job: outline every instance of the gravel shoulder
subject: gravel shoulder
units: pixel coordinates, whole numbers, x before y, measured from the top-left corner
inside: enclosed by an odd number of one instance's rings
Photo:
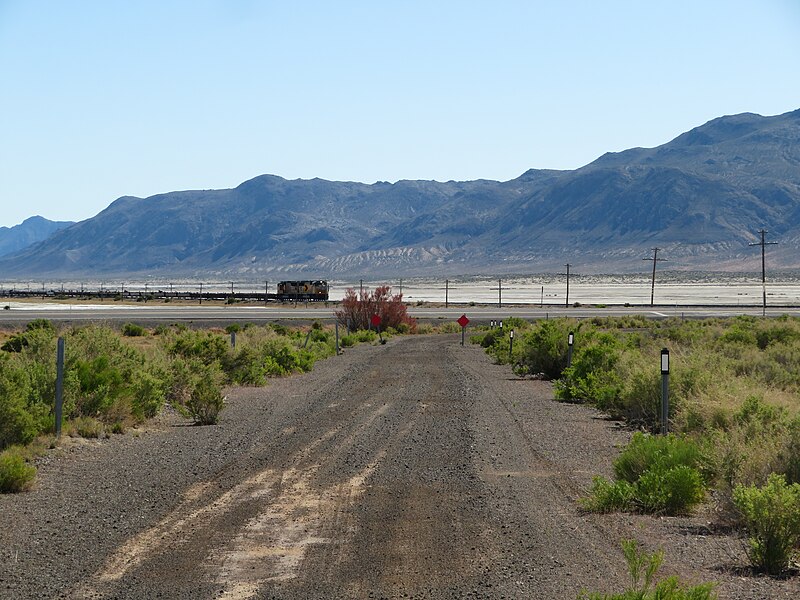
[[[0,496],[0,598],[26,598],[575,598],[581,589],[615,592],[628,581],[619,541],[633,537],[649,549],[665,548],[664,572],[696,581],[718,581],[720,598],[777,599],[798,597],[800,581],[745,576],[742,540],[709,531],[705,515],[683,519],[624,515],[586,515],[577,509],[577,499],[587,491],[594,474],[610,475],[611,463],[630,432],[589,408],[555,402],[549,383],[515,378],[507,367],[492,364],[479,348],[459,346],[460,335],[394,338],[386,346],[361,346],[317,365],[313,373],[277,380],[262,388],[229,389],[229,406],[217,427],[193,427],[171,414],[141,430],[95,442],[69,440],[40,460],[36,489],[26,494]]]

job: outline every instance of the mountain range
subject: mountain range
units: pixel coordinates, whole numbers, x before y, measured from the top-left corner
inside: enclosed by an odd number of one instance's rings
[[[272,175],[260,175],[232,189],[171,192],[145,198],[121,197],[93,218],[65,227],[15,253],[0,257],[0,277],[22,277],[236,276],[240,278],[451,275],[553,272],[568,262],[584,273],[620,273],[646,270],[642,261],[657,246],[672,269],[720,271],[755,270],[760,267],[760,253],[747,245],[758,240],[759,229],[769,230],[768,240],[780,242],[768,250],[772,268],[799,269],[800,261],[800,109],[782,115],[766,117],[750,113],[719,117],[655,148],[637,148],[605,155],[576,170],[530,170],[510,181],[402,181],[369,184],[320,180],[288,180]]]
[[[40,216],[34,216],[25,220],[20,224],[10,227],[0,227],[0,257],[19,251],[47,238],[51,236],[54,232],[73,224],[72,222],[61,222],[51,221]]]

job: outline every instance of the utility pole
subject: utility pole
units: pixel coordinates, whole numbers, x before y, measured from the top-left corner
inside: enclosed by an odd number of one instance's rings
[[[565,307],[569,308],[569,285],[570,271],[570,267],[573,266],[569,263],[566,263],[565,268],[566,266],[566,294]]]
[[[449,281],[450,280],[446,279],[445,296],[445,307],[448,308],[449,306]]]
[[[500,278],[498,281],[498,307],[502,309],[502,281]]]
[[[653,247],[653,258],[644,258],[641,260],[649,261],[653,262],[652,274],[651,287],[651,297],[650,306],[653,307],[654,305],[654,291],[656,270],[656,266],[657,262],[668,260],[663,258],[658,258],[658,253],[661,249],[657,247]]]
[[[766,290],[765,267],[765,245],[774,245],[778,242],[765,242],[765,236],[768,232],[762,228],[758,233],[760,234],[760,241],[755,243],[750,243],[749,246],[761,246],[762,277],[762,316],[766,316]]]

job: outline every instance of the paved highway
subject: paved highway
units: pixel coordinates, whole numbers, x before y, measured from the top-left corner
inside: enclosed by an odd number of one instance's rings
[[[67,322],[129,322],[177,321],[210,322],[241,321],[260,322],[282,320],[332,320],[335,308],[314,305],[293,307],[286,305],[257,306],[119,305],[93,305],[4,303],[11,308],[0,311],[0,323],[12,324],[25,322],[38,318]],[[687,318],[728,317],[742,314],[757,316],[762,314],[761,307],[687,306],[638,306],[580,307],[513,305],[500,307],[487,305],[475,306],[451,306],[447,308],[440,306],[410,306],[409,313],[414,317],[424,320],[454,320],[464,313],[474,322],[479,323],[511,316],[527,319],[538,319],[564,317],[585,318],[598,316],[643,315],[650,318],[683,317]],[[791,315],[800,317],[800,307],[768,307],[767,316]]]

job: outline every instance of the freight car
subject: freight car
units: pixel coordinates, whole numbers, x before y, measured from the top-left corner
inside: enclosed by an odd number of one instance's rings
[[[278,283],[277,292],[277,299],[281,301],[327,301],[329,297],[329,289],[328,282],[324,280],[306,280],[304,281],[283,281]]]

